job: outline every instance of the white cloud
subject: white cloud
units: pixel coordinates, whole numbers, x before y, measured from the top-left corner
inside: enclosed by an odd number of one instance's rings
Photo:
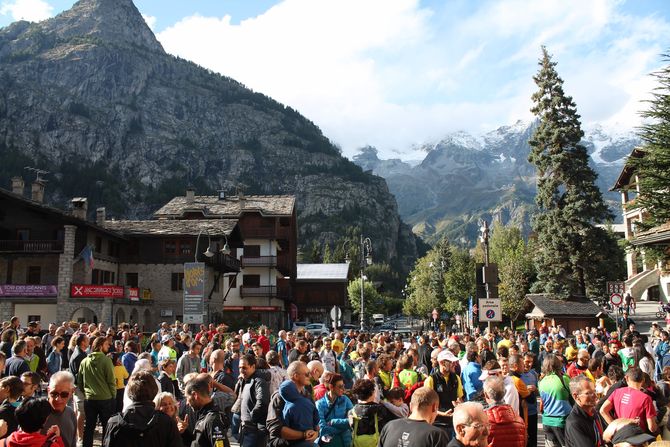
[[[12,2],[3,2],[0,6],[0,14],[5,15],[11,15],[13,21],[24,20],[36,22],[50,18],[53,14],[53,7],[45,1],[41,0],[16,0]]]
[[[409,150],[414,144],[437,138],[452,130],[482,131],[530,117],[530,95],[535,88],[531,76],[536,73],[541,44],[546,44],[558,63],[559,74],[565,79],[567,93],[573,95],[585,122],[612,121],[634,126],[640,101],[652,84],[646,75],[662,51],[659,45],[670,31],[667,21],[660,18],[629,17],[620,13],[620,2],[602,0],[542,1],[511,0],[476,3],[477,9],[467,17],[449,17],[447,9],[430,9],[413,0],[285,0],[259,16],[233,25],[230,17],[187,16],[157,35],[166,50],[237,80],[299,110],[315,123],[349,155],[365,143],[377,146],[383,154]]]
[[[142,16],[145,21],[151,30],[154,30],[156,25],[157,19],[155,16],[145,15],[147,14],[142,14]]]

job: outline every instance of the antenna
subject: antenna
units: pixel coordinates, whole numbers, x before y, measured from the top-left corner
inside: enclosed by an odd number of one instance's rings
[[[24,169],[35,173],[36,175],[36,181],[39,182],[44,182],[48,181],[44,179],[43,180],[42,175],[46,175],[50,173],[49,171],[39,169],[34,167],[29,166],[25,166]]]

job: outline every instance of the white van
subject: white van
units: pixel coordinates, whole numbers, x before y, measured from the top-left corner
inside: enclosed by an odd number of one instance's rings
[[[383,314],[374,314],[372,315],[373,323],[375,326],[379,326],[383,324],[385,320],[385,315]]]

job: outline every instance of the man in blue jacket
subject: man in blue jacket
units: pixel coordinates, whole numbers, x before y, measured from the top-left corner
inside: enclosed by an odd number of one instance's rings
[[[482,368],[479,362],[479,355],[477,351],[467,351],[466,358],[468,362],[461,374],[461,378],[465,394],[467,400],[471,400],[476,394],[482,390],[483,384],[480,378],[482,372]]]

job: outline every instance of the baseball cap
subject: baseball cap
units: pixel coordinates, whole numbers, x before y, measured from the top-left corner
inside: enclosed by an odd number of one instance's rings
[[[459,360],[450,350],[446,349],[447,350],[444,350],[439,353],[437,358],[438,362],[444,361],[455,362]]]
[[[482,374],[480,375],[479,380],[482,381],[486,380],[491,374],[492,373],[498,373],[494,375],[498,375],[502,374],[502,370],[500,369],[493,369],[491,370],[483,370]]]
[[[163,335],[161,339],[161,343],[163,344],[174,338],[172,335],[166,334],[167,335]]]
[[[612,444],[626,443],[634,445],[638,445],[647,442],[654,441],[655,437],[646,433],[636,424],[628,424],[617,430],[612,438]]]

